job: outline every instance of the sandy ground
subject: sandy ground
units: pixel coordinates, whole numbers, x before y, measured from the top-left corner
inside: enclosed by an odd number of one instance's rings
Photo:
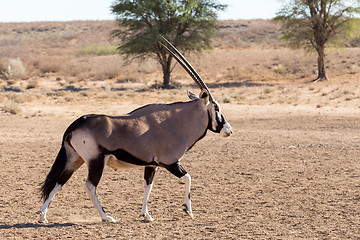
[[[360,170],[358,159],[360,152],[359,108],[319,108],[308,106],[271,105],[259,106],[222,104],[228,119],[233,126],[234,134],[229,138],[224,138],[211,132],[186,154],[182,162],[184,167],[192,175],[192,202],[195,219],[191,219],[180,210],[183,198],[184,186],[176,178],[163,169],[157,172],[154,187],[150,197],[149,210],[155,221],[147,224],[139,217],[143,195],[143,168],[119,171],[106,168],[97,192],[104,209],[113,217],[119,220],[116,224],[103,223],[85,192],[86,167],[82,166],[62,189],[50,206],[48,216],[49,224],[37,224],[37,212],[41,205],[38,189],[53,162],[59,148],[63,132],[70,123],[85,111],[106,113],[114,111],[101,104],[89,104],[83,103],[76,106],[45,106],[52,108],[52,114],[34,116],[0,113],[0,238],[19,239],[164,239],[258,239],[360,239]],[[119,103],[118,108],[125,113],[137,105]]]

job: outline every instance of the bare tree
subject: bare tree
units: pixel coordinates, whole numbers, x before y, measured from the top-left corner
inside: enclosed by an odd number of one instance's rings
[[[277,15],[276,20],[282,20],[284,32],[283,39],[288,41],[292,47],[296,48],[315,49],[318,55],[318,76],[314,81],[328,80],[325,70],[325,48],[329,46],[343,46],[344,40],[352,38],[359,33],[359,19],[355,18],[360,12],[360,0],[287,0]]]

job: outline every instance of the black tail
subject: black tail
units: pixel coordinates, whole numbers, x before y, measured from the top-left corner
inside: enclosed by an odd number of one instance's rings
[[[65,147],[63,143],[61,148],[51,169],[41,187],[41,199],[46,200],[49,196],[51,192],[54,188],[65,168],[67,160],[67,156]]]

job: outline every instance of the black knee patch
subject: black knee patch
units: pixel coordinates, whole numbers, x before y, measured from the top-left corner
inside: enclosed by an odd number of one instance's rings
[[[166,165],[165,168],[170,172],[179,178],[183,177],[186,173],[187,174],[186,170],[181,166],[179,162],[175,162],[177,163],[174,163],[170,165]]]
[[[152,184],[157,168],[155,167],[145,167],[144,175],[144,179],[145,179],[147,185]]]

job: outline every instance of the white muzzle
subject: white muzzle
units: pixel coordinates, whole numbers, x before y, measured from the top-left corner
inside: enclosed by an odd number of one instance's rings
[[[228,137],[232,134],[232,130],[231,126],[227,121],[226,125],[225,123],[221,131],[222,133],[223,131],[223,135],[224,137]]]

